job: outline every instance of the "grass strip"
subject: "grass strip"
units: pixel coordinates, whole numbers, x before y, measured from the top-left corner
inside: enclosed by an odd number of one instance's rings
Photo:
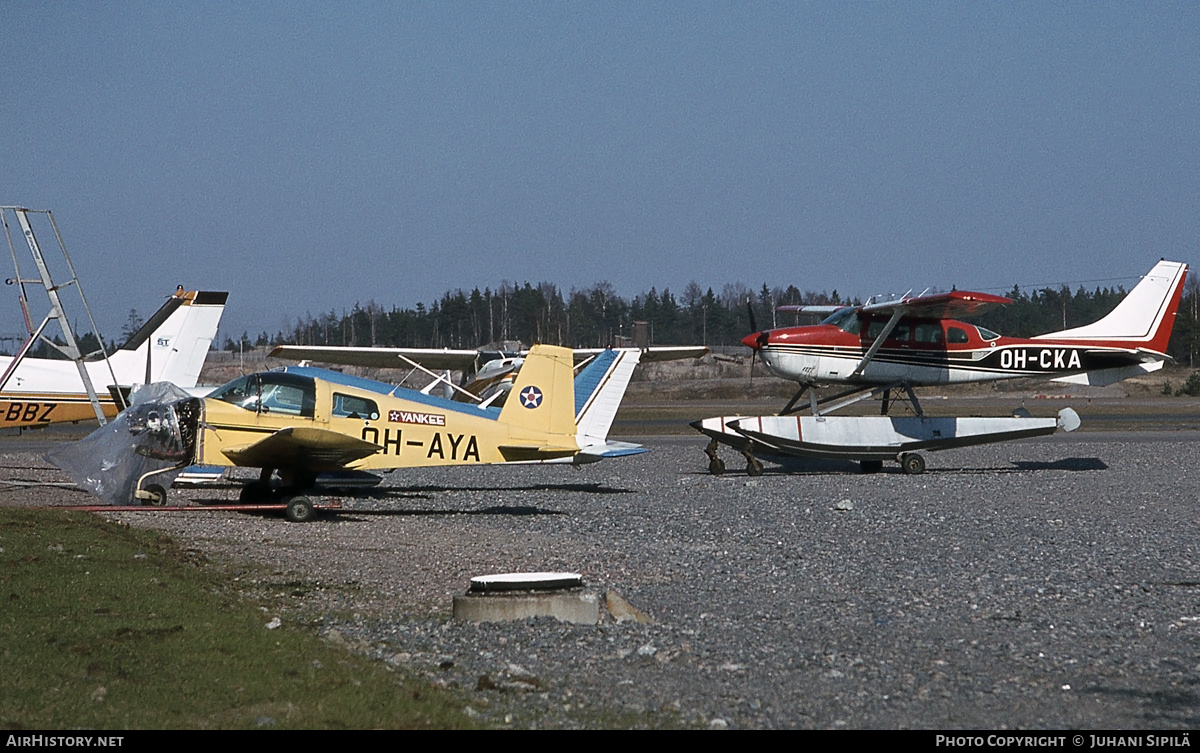
[[[325,643],[309,629],[283,626],[267,629],[271,616],[244,600],[215,567],[197,563],[167,537],[117,524],[86,513],[45,510],[0,509],[0,727],[6,729],[327,728],[467,728],[475,725],[463,713],[465,701]]]

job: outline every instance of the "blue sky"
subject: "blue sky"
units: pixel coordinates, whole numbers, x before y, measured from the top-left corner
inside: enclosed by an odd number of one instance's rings
[[[625,297],[656,288],[786,285],[863,296],[929,286],[1008,290],[1012,285],[1136,278],[1161,257],[1193,262],[1200,235],[1200,6],[1195,3],[224,3],[34,3],[0,2],[0,203],[52,209],[106,336],[116,336],[131,306],[148,315],[176,285],[230,291],[227,333],[277,331],[295,317],[367,302],[411,306],[450,289],[547,280],[569,290],[608,280]],[[0,287],[0,330],[19,330],[19,311]]]

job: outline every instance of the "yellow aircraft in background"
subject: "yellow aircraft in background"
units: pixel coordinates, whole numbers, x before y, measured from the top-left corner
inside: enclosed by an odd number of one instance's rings
[[[387,471],[399,468],[525,462],[587,463],[646,451],[638,445],[607,440],[607,434],[641,352],[637,348],[605,350],[575,374],[571,349],[537,344],[530,349],[505,406],[469,404],[389,384],[310,367],[294,367],[242,376],[202,398],[137,402],[116,420],[79,443],[74,469],[52,457],[84,486],[114,504],[125,504],[132,497],[163,505],[166,498],[165,474],[191,464],[260,469],[259,478],[244,485],[240,502],[284,504],[287,518],[300,522],[314,516],[312,501],[304,494],[314,487],[318,474],[334,471]],[[117,462],[104,447],[105,436],[125,454]],[[121,477],[107,481],[103,474],[112,472]]]

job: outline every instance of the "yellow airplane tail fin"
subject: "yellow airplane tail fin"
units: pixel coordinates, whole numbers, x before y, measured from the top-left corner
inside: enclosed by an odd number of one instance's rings
[[[573,351],[567,348],[534,344],[526,357],[500,415],[500,421],[520,431],[574,436],[576,432],[573,363]]]

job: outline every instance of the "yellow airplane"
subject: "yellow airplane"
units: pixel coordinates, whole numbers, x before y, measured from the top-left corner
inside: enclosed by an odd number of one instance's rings
[[[97,390],[103,412],[110,419],[121,409],[113,392],[126,393],[134,384],[167,381],[186,389],[195,387],[211,343],[215,336],[228,294],[224,292],[187,292],[180,289],[106,361],[101,358],[85,364],[90,378]],[[0,356],[0,428],[16,427],[39,428],[55,423],[95,420],[96,414],[85,391],[77,367],[69,360]]]
[[[387,471],[399,468],[520,462],[551,462],[581,464],[646,451],[638,445],[607,440],[607,434],[641,352],[636,349],[612,349],[600,354],[575,375],[571,349],[536,344],[529,352],[515,382],[511,398],[502,408],[464,403],[366,379],[309,367],[293,367],[243,376],[202,398],[137,402],[118,419],[81,442],[73,463],[51,458],[85,487],[114,504],[125,504],[131,497],[164,504],[166,474],[190,464],[260,468],[259,478],[243,486],[241,502],[284,504],[286,517],[297,522],[314,516],[312,501],[304,494],[315,485],[318,474],[334,471]],[[116,462],[103,444],[105,432],[126,455]],[[279,488],[272,489],[272,476],[279,474]],[[111,470],[118,478],[104,477]]]

